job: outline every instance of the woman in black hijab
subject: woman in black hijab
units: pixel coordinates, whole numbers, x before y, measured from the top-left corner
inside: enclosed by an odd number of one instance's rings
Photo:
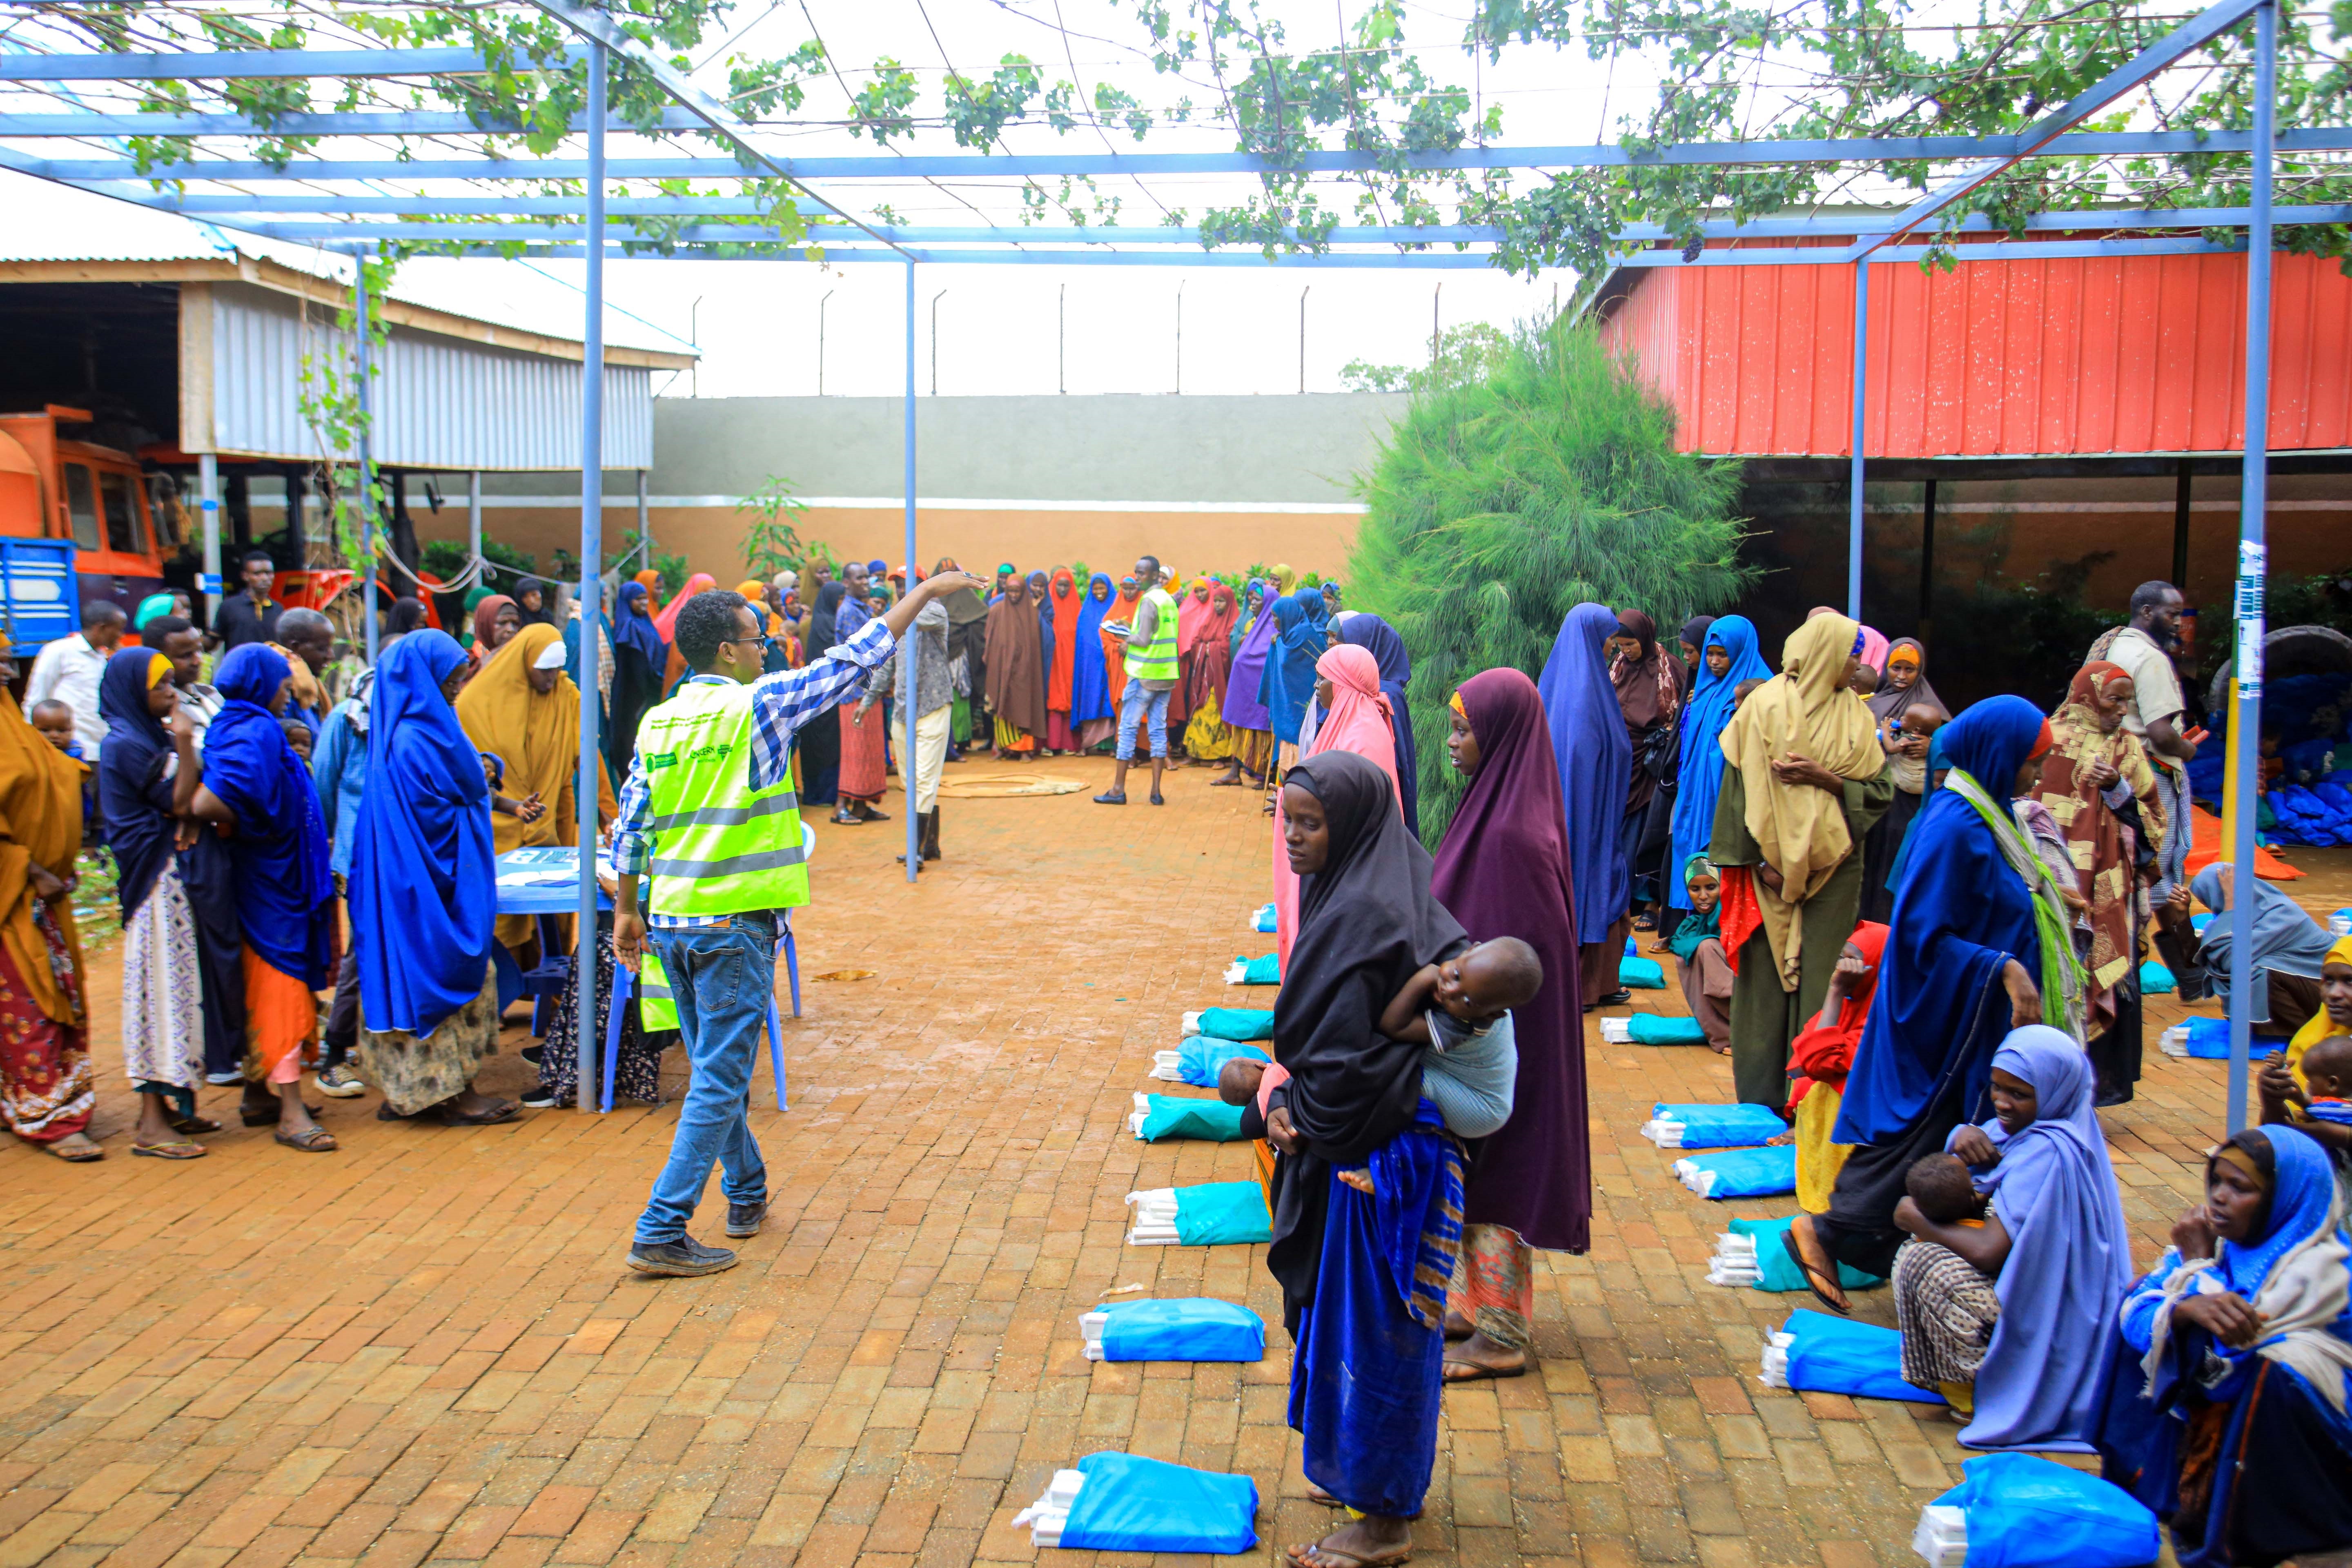
[[[832,805],[836,802],[840,759],[839,724],[829,717],[830,708],[798,731],[795,737],[802,765],[802,787],[798,797],[803,805]],[[835,645],[835,616],[848,592],[845,583],[830,580],[822,586],[809,616],[805,647],[807,659],[813,661]]]
[[[1374,1561],[1408,1547],[1433,1465],[1443,1361],[1442,1315],[1461,1233],[1464,1152],[1421,1095],[1423,1047],[1386,1039],[1376,1026],[1387,1005],[1419,969],[1469,946],[1462,927],[1431,894],[1432,858],[1404,826],[1386,772],[1354,752],[1330,752],[1302,760],[1284,780],[1285,841],[1300,880],[1299,925],[1276,1000],[1273,1044],[1284,1079],[1265,1099],[1265,1136],[1276,1146],[1268,1267],[1283,1289],[1286,1320],[1296,1343],[1288,1421],[1303,1434],[1307,1479],[1362,1517],[1321,1542],[1321,1552]],[[1335,1179],[1340,1170],[1363,1173],[1373,1191]]]

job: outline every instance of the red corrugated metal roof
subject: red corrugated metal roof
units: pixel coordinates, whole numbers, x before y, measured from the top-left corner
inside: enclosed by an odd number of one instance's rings
[[[1898,261],[1872,267],[1864,449],[1869,457],[1914,458],[2226,451],[2242,447],[2245,257],[2207,256],[1963,261],[1948,272]],[[1681,447],[1712,454],[1845,456],[1849,450],[1853,269],[1847,266],[1658,268],[1637,273],[1601,328],[1606,341],[1638,358],[1642,374],[1679,413]],[[2352,447],[2352,282],[2324,258],[2282,255],[2274,258],[2271,447],[2275,451]]]

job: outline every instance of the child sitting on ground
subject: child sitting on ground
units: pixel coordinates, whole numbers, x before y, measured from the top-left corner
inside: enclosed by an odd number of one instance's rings
[[[1704,854],[1692,856],[1683,868],[1691,910],[1678,926],[1669,944],[1678,962],[1681,986],[1693,1016],[1702,1029],[1706,1042],[1717,1055],[1727,1056],[1731,1050],[1728,1008],[1736,978],[1721,942],[1720,879]]]
[[[1530,1001],[1543,984],[1542,962],[1529,944],[1514,937],[1475,944],[1458,956],[1419,970],[1390,1003],[1378,1024],[1381,1033],[1395,1040],[1430,1045],[1423,1067],[1423,1094],[1435,1105],[1447,1129],[1462,1138],[1483,1138],[1501,1129],[1510,1115],[1517,1061],[1510,1009]],[[1255,1104],[1259,1120],[1267,1115],[1271,1095],[1289,1076],[1280,1066],[1240,1057],[1227,1061],[1219,1073],[1219,1096],[1227,1104]],[[1367,1170],[1337,1172],[1339,1179],[1362,1191],[1373,1191]]]

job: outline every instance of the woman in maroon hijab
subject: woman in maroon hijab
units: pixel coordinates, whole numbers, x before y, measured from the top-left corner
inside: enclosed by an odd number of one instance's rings
[[[1545,967],[1542,989],[1513,1016],[1519,1060],[1509,1122],[1478,1145],[1465,1190],[1460,1283],[1447,1315],[1448,1337],[1467,1336],[1446,1354],[1446,1382],[1522,1375],[1528,1367],[1532,1345],[1533,1248],[1584,1253],[1589,1245],[1591,1198],[1576,923],[1559,769],[1543,702],[1535,683],[1516,668],[1496,668],[1463,682],[1453,696],[1448,751],[1454,767],[1471,781],[1435,858],[1432,891],[1475,941],[1516,937],[1533,946]]]

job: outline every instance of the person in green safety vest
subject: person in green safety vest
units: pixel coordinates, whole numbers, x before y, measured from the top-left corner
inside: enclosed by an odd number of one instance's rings
[[[1178,677],[1178,612],[1174,599],[1163,587],[1163,574],[1158,558],[1147,554],[1138,559],[1136,581],[1145,585],[1125,639],[1124,669],[1128,680],[1120,702],[1116,769],[1110,790],[1093,798],[1097,804],[1126,805],[1125,780],[1135,752],[1139,725],[1147,723],[1152,768],[1150,803],[1164,805],[1160,786],[1168,752],[1167,710]]]
[[[674,621],[675,646],[691,672],[669,699],[643,716],[611,846],[617,878],[613,943],[616,962],[636,973],[648,945],[658,956],[692,1073],[667,1162],[656,1180],[626,1260],[635,1270],[656,1276],[701,1276],[734,1266],[735,1252],[698,1243],[686,1229],[715,1163],[722,1166],[729,1237],[757,1234],[768,1205],[765,1169],[747,1121],[750,1082],[773,993],[775,949],[791,908],[810,900],[806,858],[791,769],[793,736],[807,722],[863,691],[868,673],[889,658],[924,605],[978,582],[957,571],[938,574],[801,669],[762,673],[770,638],[750,604],[735,591],[709,590],[689,599]],[[640,907],[640,881],[650,876],[650,898]]]

